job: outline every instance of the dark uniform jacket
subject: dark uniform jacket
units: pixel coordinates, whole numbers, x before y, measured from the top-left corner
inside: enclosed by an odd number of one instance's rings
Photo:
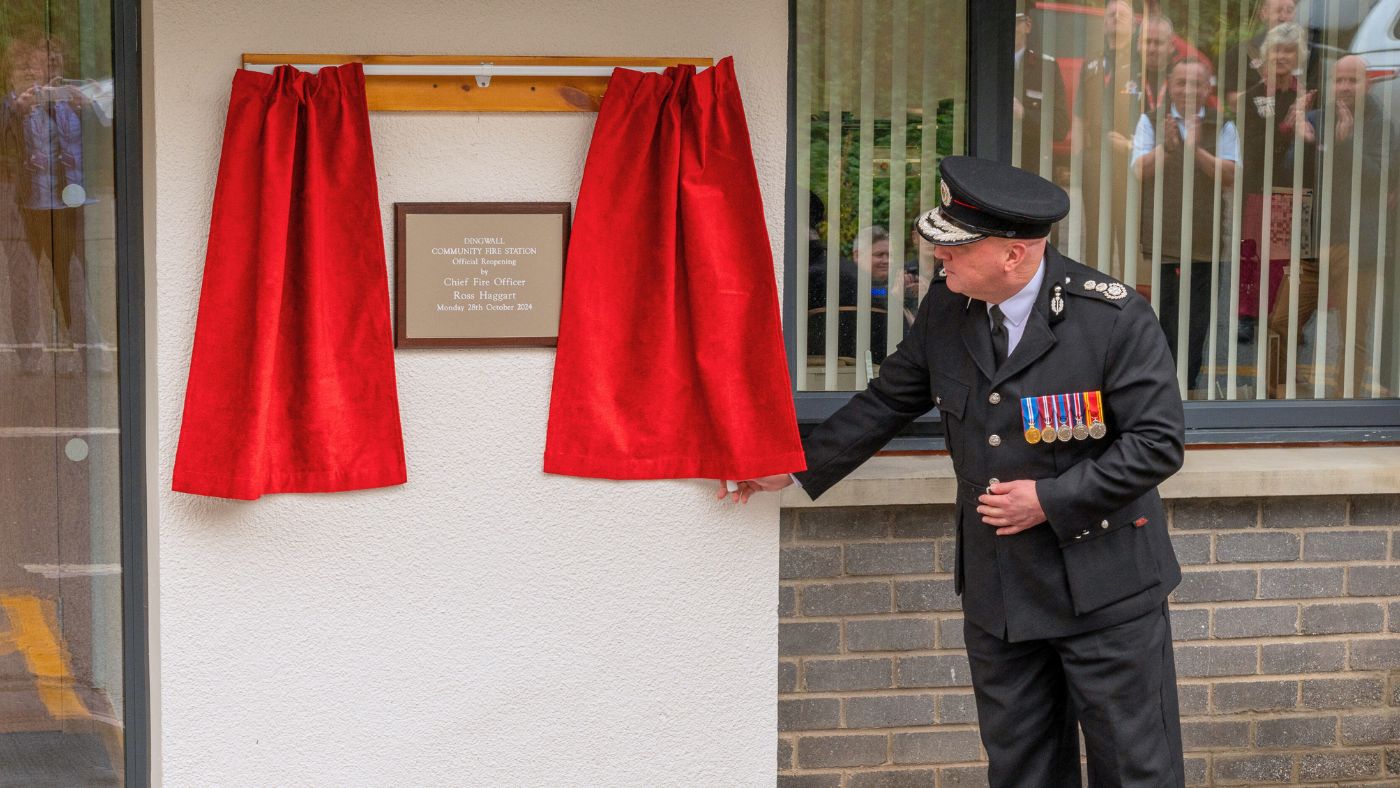
[[[1181,578],[1156,485],[1178,470],[1183,460],[1184,417],[1171,356],[1157,318],[1146,301],[1130,289],[1114,300],[1088,284],[1114,281],[1046,247],[1046,279],[1019,343],[999,369],[994,366],[986,304],[951,292],[941,279],[935,280],[908,335],[881,368],[879,377],[804,440],[808,470],[795,476],[814,500],[887,443],[902,427],[937,404],[959,481],[956,580],[967,620],[987,631],[1014,641],[1078,634],[1125,621],[1159,606]],[[1031,444],[1025,440],[1020,405],[1021,397],[1101,390],[1107,431],[1105,438]],[[976,511],[977,497],[991,480],[1033,479],[1048,521],[1013,536],[998,537]],[[1063,303],[1058,316],[1051,307],[1057,288]]]

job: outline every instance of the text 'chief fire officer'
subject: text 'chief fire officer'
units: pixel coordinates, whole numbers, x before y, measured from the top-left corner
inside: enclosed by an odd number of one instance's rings
[[[940,162],[940,206],[920,218],[917,231],[935,246],[942,267],[906,337],[884,362],[876,380],[804,439],[808,470],[794,477],[813,500],[853,470],[910,422],[937,405],[958,479],[956,587],[962,596],[965,638],[992,786],[1080,785],[1077,723],[1084,731],[1091,786],[1167,786],[1184,784],[1174,667],[1166,597],[1181,579],[1157,485],[1179,469],[1184,455],[1184,415],[1168,345],[1150,305],[1132,289],[1060,254],[1046,242],[1051,226],[1069,211],[1065,191],[1032,173],[973,157],[947,157]],[[733,500],[792,484],[792,478],[781,476],[743,481]]]

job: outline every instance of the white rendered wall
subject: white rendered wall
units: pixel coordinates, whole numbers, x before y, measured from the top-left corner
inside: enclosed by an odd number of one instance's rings
[[[774,778],[777,551],[777,496],[740,510],[721,508],[697,482],[614,483],[545,476],[540,472],[553,357],[549,350],[403,351],[396,358],[410,479],[405,487],[332,495],[283,495],[241,504],[168,492],[197,307],[214,178],[231,77],[244,51],[737,57],[775,253],[781,248],[785,141],[787,4],[779,2],[555,2],[415,0],[394,3],[153,0],[154,122],[146,136],[155,160],[156,301],[159,427],[158,582],[159,767],[166,785],[770,786]],[[386,242],[395,201],[573,200],[595,116],[582,114],[422,114],[372,115]]]

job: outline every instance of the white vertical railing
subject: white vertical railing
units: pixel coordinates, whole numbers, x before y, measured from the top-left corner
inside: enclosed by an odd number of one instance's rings
[[[1013,167],[1022,167],[1026,165],[1022,160],[1022,149],[1024,142],[1024,127],[1027,119],[1023,113],[1022,119],[1016,120],[1013,116],[1011,150],[1011,163]],[[1013,62],[1013,101],[1020,102],[1025,97],[1024,82],[1024,70],[1035,65],[1026,62],[1026,56],[1023,52],[1022,62],[1018,65]]]
[[[1152,186],[1153,200],[1151,255],[1151,306],[1156,314],[1161,315],[1163,221],[1164,176],[1165,158],[1155,166]],[[1154,131],[1154,142],[1161,144],[1164,139],[1165,123],[1174,123],[1169,110],[1170,101],[1164,99],[1158,105],[1153,117]]]
[[[1331,265],[1330,257],[1332,201],[1338,197],[1333,194],[1335,180],[1332,175],[1335,164],[1334,148],[1336,141],[1335,93],[1333,86],[1335,63],[1328,63],[1328,67],[1323,75],[1321,113],[1325,130],[1322,157],[1322,177],[1319,185],[1323,193],[1323,206],[1321,212],[1322,227],[1318,249],[1319,257],[1316,307],[1314,311],[1315,330],[1313,376],[1314,398],[1323,399],[1326,395],[1328,353],[1327,349],[1329,328],[1328,312]],[[1337,19],[1339,15],[1338,3],[1329,3],[1325,36],[1329,52],[1334,51],[1337,43]]]
[[[886,353],[892,353],[903,335],[904,271],[906,232],[906,149],[908,45],[909,30],[905,23],[908,17],[908,0],[892,0],[891,27],[891,75],[889,191],[890,195],[889,240],[889,267],[887,307]]]
[[[1284,398],[1296,400],[1297,356],[1300,327],[1298,323],[1302,260],[1302,212],[1303,180],[1305,163],[1303,134],[1306,124],[1294,121],[1293,125],[1292,190],[1289,261],[1287,286],[1289,295],[1286,336],[1279,338],[1286,350]],[[1301,85],[1296,100],[1303,102],[1307,85]],[[1267,326],[1271,315],[1261,314],[1261,325]],[[1276,107],[1276,112],[1287,112],[1289,108]],[[1267,345],[1267,334],[1263,334],[1264,340]]]
[[[1273,113],[1261,121],[1265,125],[1264,149],[1260,160],[1264,169],[1261,198],[1260,239],[1258,245],[1259,270],[1258,277],[1259,287],[1255,355],[1255,399],[1265,399],[1268,394],[1267,352],[1268,348],[1268,309],[1269,275],[1271,255],[1273,190],[1273,152],[1276,142],[1277,116],[1282,110],[1276,100]],[[1266,78],[1272,80],[1274,76],[1270,75]]]
[[[856,322],[856,363],[855,389],[865,389],[869,378],[871,338],[871,269],[869,264],[874,244],[870,242],[873,218],[873,153],[874,141],[875,85],[876,0],[860,0],[860,107],[858,155],[857,236],[853,257],[866,256],[866,265],[857,265]],[[866,239],[865,247],[861,250],[861,239]]]
[[[1226,357],[1226,400],[1238,399],[1239,356],[1238,324],[1241,272],[1241,257],[1243,229],[1243,177],[1244,171],[1242,167],[1237,172],[1233,183],[1232,198],[1230,273],[1230,294],[1228,302],[1230,317],[1229,338]],[[1250,67],[1248,62],[1246,47],[1240,46],[1238,52],[1238,60],[1236,64],[1236,84],[1230,87],[1243,96],[1247,71]],[[1236,113],[1237,121],[1236,131],[1242,145],[1245,138],[1247,126],[1251,121],[1251,109],[1243,106],[1243,99]],[[1260,315],[1256,320],[1255,341],[1267,344],[1267,327],[1266,316]],[[1240,27],[1245,26],[1249,11],[1240,0]],[[1261,385],[1262,373],[1256,370],[1256,386]],[[1245,157],[1241,155],[1241,164]]]
[[[937,205],[936,190],[938,154],[937,141],[938,97],[936,89],[939,70],[938,57],[939,48],[937,38],[940,28],[949,22],[941,0],[922,0],[922,32],[921,104],[922,118],[920,140],[920,214],[930,210]],[[919,296],[923,297],[933,274],[933,262],[920,253]]]
[[[1217,144],[1212,195],[1211,260],[1210,307],[1203,375],[1206,383],[1206,398],[1213,401],[1217,396],[1217,368],[1222,278],[1220,269],[1222,265],[1221,253],[1223,240],[1223,159]],[[1217,64],[1216,103],[1222,125],[1227,114],[1222,64]],[[1239,136],[1239,127],[1237,123],[1236,131],[1238,141],[1235,180],[1240,178],[1243,161],[1243,141]],[[1225,280],[1234,289],[1238,288],[1237,280]],[[1229,336],[1237,336],[1232,332]]]
[[[842,53],[842,3],[832,2],[827,5],[827,43],[824,62],[827,99],[828,139],[827,184],[826,287],[824,390],[831,391],[838,389],[839,284],[841,239],[840,232],[841,176],[843,168],[842,154],[842,100],[841,89],[843,72]]]
[[[1381,349],[1384,344],[1383,339],[1385,276],[1387,265],[1387,245],[1390,190],[1395,187],[1391,182],[1391,150],[1394,118],[1383,112],[1381,126],[1382,136],[1379,185],[1375,197],[1378,216],[1375,253],[1374,309],[1373,314],[1370,378],[1372,383],[1371,398],[1381,397],[1381,376],[1382,372]]]
[[[795,111],[796,143],[796,181],[798,188],[794,200],[797,242],[795,246],[795,278],[796,286],[795,303],[790,307],[797,318],[794,322],[796,355],[795,361],[797,390],[807,390],[808,338],[810,223],[811,143],[811,93],[815,64],[811,61],[816,46],[811,34],[815,12],[813,0],[801,0],[797,14],[797,53]]]
[[[1032,64],[1041,69],[1041,106],[1040,129],[1037,172],[1043,177],[1053,181],[1053,144],[1055,140],[1055,130],[1054,123],[1056,102],[1065,100],[1057,92],[1059,81],[1058,63],[1044,57],[1048,52],[1048,43],[1055,41],[1056,13],[1050,12],[1042,15],[1043,24],[1041,54],[1038,63]]]
[[[1364,138],[1366,105],[1363,94],[1356,104],[1351,135],[1353,148],[1350,165],[1349,224],[1347,261],[1348,270],[1347,287],[1344,304],[1345,323],[1341,328],[1345,338],[1341,355],[1342,397],[1348,399],[1355,397],[1354,375],[1357,362],[1356,357],[1358,306],[1359,253],[1362,242],[1360,235],[1361,203],[1361,189],[1363,178],[1363,152],[1366,142]]]

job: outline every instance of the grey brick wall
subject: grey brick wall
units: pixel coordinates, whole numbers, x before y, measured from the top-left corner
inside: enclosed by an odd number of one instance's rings
[[[1351,497],[1169,501],[1171,535],[1186,576],[1171,601],[1188,779],[1190,785],[1316,784],[1374,786],[1400,784],[1400,494]],[[777,785],[781,788],[937,788],[987,784],[962,635],[959,601],[952,588],[953,514],[950,505],[795,509],[783,511],[780,557]]]

